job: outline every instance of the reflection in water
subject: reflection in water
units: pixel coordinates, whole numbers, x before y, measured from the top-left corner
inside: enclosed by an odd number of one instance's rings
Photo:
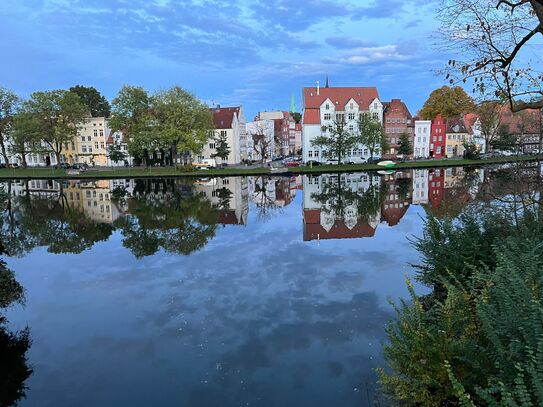
[[[13,271],[8,268],[5,263],[0,258],[0,407],[15,405],[20,399],[25,398],[26,392],[25,381],[29,378],[32,372],[27,363],[26,353],[30,347],[30,338],[28,329],[18,332],[13,332],[8,329],[7,324],[7,318],[3,315],[3,311],[9,307],[17,303],[22,304],[24,301],[24,289],[16,280]],[[3,245],[0,239],[0,256],[3,252]],[[6,196],[0,196],[1,199]]]
[[[12,326],[31,326],[34,341],[30,360],[36,371],[27,382],[28,405],[115,405],[260,406],[293,405],[305,406],[324,405],[353,406],[373,405],[375,376],[372,369],[381,365],[380,343],[386,339],[384,325],[394,316],[385,298],[406,296],[403,265],[417,262],[418,256],[409,246],[406,238],[421,231],[425,211],[440,217],[454,217],[462,212],[509,199],[513,187],[534,191],[529,183],[537,169],[528,167],[512,182],[513,169],[427,169],[386,174],[364,173],[285,178],[263,177],[203,179],[192,182],[180,179],[117,180],[84,182],[25,181],[4,183],[1,235],[8,262],[29,294],[26,307],[8,313]],[[30,375],[25,356],[29,346],[28,331],[10,336],[9,356],[20,366],[11,368],[11,383],[19,383],[13,399],[23,395],[25,379]],[[1,306],[21,300],[15,288],[7,298]]]

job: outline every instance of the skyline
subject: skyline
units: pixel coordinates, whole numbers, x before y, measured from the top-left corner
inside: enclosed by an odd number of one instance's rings
[[[262,110],[289,109],[292,94],[300,112],[302,87],[316,86],[317,79],[323,87],[327,74],[332,86],[377,86],[382,100],[402,98],[414,115],[432,90],[445,84],[445,80],[434,73],[444,65],[429,39],[437,27],[436,21],[425,16],[435,14],[436,1],[391,1],[385,9],[376,2],[321,0],[304,5],[291,1],[276,1],[271,5],[263,1],[244,1],[196,0],[179,3],[168,0],[143,1],[105,0],[34,0],[24,1],[6,0],[1,7],[0,35],[11,40],[0,44],[2,54],[10,56],[10,63],[0,65],[1,84],[26,97],[33,91],[69,87],[78,84],[95,87],[111,100],[123,84],[139,85],[153,91],[179,84],[209,104],[243,105],[248,118]]]

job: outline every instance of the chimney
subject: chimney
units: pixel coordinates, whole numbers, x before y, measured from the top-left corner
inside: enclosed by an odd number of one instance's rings
[[[320,84],[318,80],[317,83],[317,95],[320,95]]]

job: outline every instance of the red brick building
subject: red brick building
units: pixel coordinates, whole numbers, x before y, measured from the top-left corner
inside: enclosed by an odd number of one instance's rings
[[[389,102],[383,103],[384,107],[384,124],[385,134],[388,140],[390,148],[388,155],[393,157],[397,155],[399,144],[401,134],[405,133],[409,135],[411,146],[413,148],[414,126],[414,120],[405,103],[400,99],[393,99]]]
[[[446,156],[446,135],[447,125],[446,120],[440,113],[432,122],[431,130],[430,145],[430,158],[442,158]]]
[[[445,180],[444,175],[444,169],[436,169],[434,170],[430,170],[428,180],[428,196],[429,202],[432,208],[437,208],[440,206],[443,199],[444,187]]]

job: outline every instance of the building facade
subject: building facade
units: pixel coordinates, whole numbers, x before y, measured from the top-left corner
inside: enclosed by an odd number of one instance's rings
[[[385,134],[388,140],[389,148],[387,155],[394,157],[398,154],[398,151],[400,136],[405,133],[409,136],[411,147],[413,147],[414,121],[410,112],[405,103],[400,99],[392,99],[391,101],[384,104],[384,124]]]
[[[462,157],[464,153],[465,149],[464,144],[468,141],[469,135],[466,125],[462,116],[455,116],[447,120],[446,133],[446,154],[447,158],[458,157]]]
[[[432,121],[431,131],[430,148],[430,158],[444,158],[446,153],[446,134],[447,126],[445,118],[440,114]]]
[[[275,158],[275,125],[274,120],[267,119],[265,120],[256,120],[252,122],[248,122],[246,125],[247,129],[247,158],[251,161],[262,161],[262,154],[264,151],[264,161],[269,162]]]
[[[431,133],[432,121],[430,120],[415,120],[415,131],[413,139],[413,154],[415,158],[429,158],[430,154],[430,137]]]
[[[363,114],[369,115],[381,123],[383,122],[383,105],[379,98],[377,87],[328,87],[322,88],[318,87],[303,88],[302,150],[303,150],[303,162],[313,161],[326,162],[322,148],[313,145],[313,141],[321,135],[330,136],[334,123],[338,121],[344,122],[349,132],[356,132],[358,121]],[[358,163],[366,161],[370,156],[367,147],[360,144],[347,153],[345,161]],[[378,157],[380,152],[375,151]]]

